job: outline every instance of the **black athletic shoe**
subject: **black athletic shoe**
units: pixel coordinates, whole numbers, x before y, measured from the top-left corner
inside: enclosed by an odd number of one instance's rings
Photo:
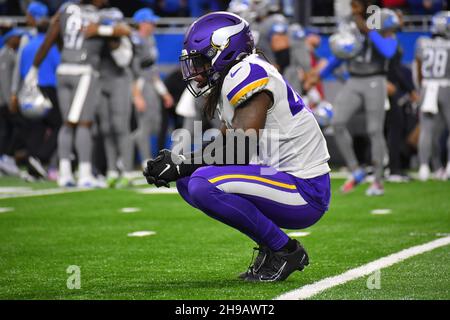
[[[252,260],[247,270],[239,275],[238,278],[241,279],[245,279],[249,274],[253,274],[255,272],[259,271],[259,270],[267,258],[270,253],[270,249],[266,246],[262,245],[258,245],[260,246],[254,248]],[[258,251],[258,256],[254,257],[256,251]]]
[[[253,270],[253,273],[247,273],[245,280],[250,281],[268,282],[279,281],[283,281],[288,278],[290,274],[297,270],[302,271],[309,263],[309,258],[307,253],[300,243],[296,240],[297,249],[290,253],[284,250],[274,252],[270,250],[266,256],[265,260],[257,271]]]

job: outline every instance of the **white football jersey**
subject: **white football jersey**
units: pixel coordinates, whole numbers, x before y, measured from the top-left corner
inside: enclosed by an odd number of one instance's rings
[[[235,108],[251,97],[255,93],[265,90],[271,92],[273,97],[273,106],[268,111],[262,140],[259,145],[260,156],[256,159],[252,159],[251,163],[271,166],[279,171],[286,172],[300,178],[306,179],[313,178],[328,173],[330,169],[328,164],[329,156],[326,141],[312,112],[304,103],[299,94],[295,92],[274,67],[256,54],[252,54],[231,68],[224,80],[218,110],[219,116],[228,128],[232,128],[232,122]]]

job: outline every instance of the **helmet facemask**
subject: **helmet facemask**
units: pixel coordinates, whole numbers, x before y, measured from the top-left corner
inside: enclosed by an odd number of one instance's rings
[[[181,71],[182,71],[183,79],[186,83],[188,89],[194,97],[199,97],[206,94],[214,87],[219,76],[218,72],[214,71],[211,64],[211,61],[202,54],[197,52],[191,53],[187,53],[184,49],[180,57]],[[202,80],[204,79],[204,83],[199,83],[198,81],[200,75]]]

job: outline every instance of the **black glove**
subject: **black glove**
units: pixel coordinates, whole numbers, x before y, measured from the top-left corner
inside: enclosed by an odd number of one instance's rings
[[[163,186],[169,188],[169,183],[177,180],[180,176],[180,165],[184,157],[180,155],[174,155],[170,150],[164,149],[159,152],[158,156],[154,159],[147,161],[147,165],[143,173],[146,179],[149,184],[153,184],[159,188]],[[173,159],[178,159],[177,163],[174,163]]]

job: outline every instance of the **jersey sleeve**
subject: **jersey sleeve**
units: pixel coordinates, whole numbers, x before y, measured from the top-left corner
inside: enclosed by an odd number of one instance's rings
[[[255,94],[264,90],[269,82],[269,76],[267,71],[261,65],[244,61],[235,65],[229,72],[225,78],[222,89],[226,98],[233,107],[237,107]]]

